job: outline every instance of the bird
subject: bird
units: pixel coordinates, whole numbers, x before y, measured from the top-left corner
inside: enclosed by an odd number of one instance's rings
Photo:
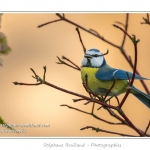
[[[118,96],[121,94],[125,93],[127,90],[127,89],[131,88],[130,93],[132,94],[139,100],[144,104],[150,109],[150,95],[147,94],[141,91],[137,88],[132,85],[132,87],[130,87],[130,83],[129,80],[132,79],[133,73],[124,70],[113,68],[108,65],[104,57],[106,54],[102,54],[101,51],[95,48],[90,48],[92,49],[87,50],[82,60],[81,71],[81,77],[83,84],[88,83],[88,89],[85,89],[90,92],[90,91],[96,95],[105,96],[108,94],[108,96]],[[147,78],[145,78],[137,74],[135,74],[135,78],[133,79],[144,80],[150,80]],[[114,82],[115,79],[115,83],[113,87],[112,86]],[[113,88],[110,90],[111,86]],[[107,92],[110,91],[109,93]]]

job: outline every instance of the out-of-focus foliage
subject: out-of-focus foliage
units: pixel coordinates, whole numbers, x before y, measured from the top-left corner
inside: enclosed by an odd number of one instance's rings
[[[4,33],[2,32],[0,32],[0,56],[6,54],[8,54],[11,50],[7,43],[7,39]],[[0,116],[0,124],[6,124],[2,118]],[[2,13],[0,13],[0,29],[1,27],[1,19]],[[0,57],[0,66],[2,66],[2,60]],[[4,126],[10,129],[14,129],[12,128],[7,125]]]
[[[0,55],[3,55],[8,54],[11,50],[9,46],[8,47],[7,39],[4,33],[2,32],[0,32]],[[0,12],[0,29],[1,27],[1,19],[2,15]],[[0,57],[0,64],[2,67],[2,60]]]
[[[11,130],[15,130],[13,128],[8,125],[8,124],[4,122],[4,121],[0,116],[0,124],[4,125],[2,126],[5,127]]]

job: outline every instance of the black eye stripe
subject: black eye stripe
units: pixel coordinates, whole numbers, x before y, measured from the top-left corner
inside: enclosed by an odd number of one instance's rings
[[[94,54],[96,55],[90,55],[93,57],[98,57],[102,55],[100,55]]]
[[[90,56],[93,57],[99,57],[104,55],[92,54],[85,54]]]

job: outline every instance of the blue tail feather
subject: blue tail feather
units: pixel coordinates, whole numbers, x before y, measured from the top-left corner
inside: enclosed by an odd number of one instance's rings
[[[132,87],[133,93],[132,94],[137,98],[150,109],[150,95],[148,95],[146,94],[134,87]]]

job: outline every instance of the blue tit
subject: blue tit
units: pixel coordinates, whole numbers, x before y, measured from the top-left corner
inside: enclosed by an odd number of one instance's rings
[[[115,84],[111,91],[109,92],[108,96],[117,96],[121,94],[126,92],[129,86],[128,78],[132,79],[132,76],[133,74],[124,70],[116,69],[111,67],[107,64],[103,54],[97,49],[91,49],[86,52],[82,61],[81,76],[83,83],[88,82],[88,87],[89,91],[91,91],[96,95],[98,95],[105,96],[108,91],[112,86],[115,79]],[[144,93],[138,89],[133,86],[131,87],[130,93],[134,95],[137,98],[149,108],[150,108],[150,95],[148,95]],[[135,79],[144,80],[148,79],[146,78],[144,78],[136,74],[135,75]],[[88,77],[86,81],[86,76]],[[128,72],[128,76],[127,74]]]

